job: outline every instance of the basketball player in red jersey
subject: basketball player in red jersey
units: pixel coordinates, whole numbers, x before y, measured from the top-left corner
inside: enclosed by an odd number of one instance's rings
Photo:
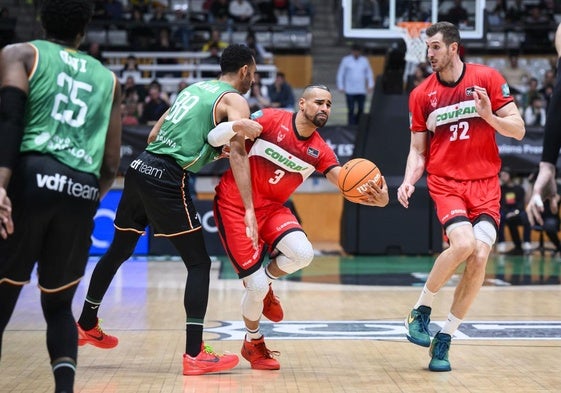
[[[496,237],[499,220],[500,188],[498,175],[501,162],[495,139],[495,131],[505,136],[521,140],[525,134],[524,123],[509,91],[507,83],[498,71],[482,65],[463,63],[459,56],[460,38],[458,28],[449,22],[438,22],[426,29],[428,56],[434,73],[411,92],[409,99],[411,142],[403,182],[397,192],[398,200],[406,209],[409,205],[409,199],[415,190],[414,184],[420,179],[426,168],[428,190],[435,204],[438,217],[451,245],[437,257],[419,299],[405,321],[409,341],[422,346],[430,347],[431,360],[429,366],[430,371],[451,371],[448,354],[452,336],[470,308],[484,280],[487,260]],[[431,307],[435,295],[456,271],[462,261],[466,261],[464,273],[457,286],[447,320],[431,342],[429,327]]]
[[[280,369],[280,365],[275,356],[278,352],[268,350],[259,328],[259,321],[262,315],[275,322],[282,320],[283,310],[270,285],[274,280],[303,268],[310,264],[314,255],[313,247],[293,213],[284,204],[295,190],[315,171],[322,173],[332,183],[336,185],[341,168],[335,154],[317,132],[317,128],[325,125],[331,110],[332,98],[329,88],[319,85],[313,85],[305,88],[298,104],[299,110],[295,113],[279,109],[264,109],[252,114],[252,118],[263,126],[262,134],[254,142],[246,141],[251,170],[253,202],[259,230],[259,244],[256,250],[247,236],[244,221],[245,210],[232,172],[228,170],[222,177],[216,188],[214,207],[215,218],[224,247],[239,277],[243,280],[245,291],[242,301],[242,313],[247,332],[241,352],[243,357],[250,362],[253,369],[268,370]],[[389,201],[387,184],[379,188],[372,180],[361,203],[366,205],[384,207]],[[272,260],[267,266],[262,266],[266,256],[270,251]]]

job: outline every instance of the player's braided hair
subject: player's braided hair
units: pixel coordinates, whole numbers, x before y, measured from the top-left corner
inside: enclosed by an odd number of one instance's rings
[[[86,26],[91,19],[93,11],[93,4],[91,0],[42,0],[40,10],[41,22],[48,38],[52,38],[67,41],[74,40],[79,34],[84,33]]]
[[[239,69],[245,65],[250,65],[255,62],[254,58],[253,53],[250,48],[245,45],[239,44],[232,44],[223,50],[220,61],[221,72],[225,74],[238,72]]]

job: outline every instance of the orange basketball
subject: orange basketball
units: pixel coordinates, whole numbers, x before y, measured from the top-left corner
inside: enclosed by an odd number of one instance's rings
[[[348,200],[355,203],[359,202],[362,195],[359,190],[363,186],[370,180],[373,180],[381,187],[383,183],[380,169],[370,160],[363,158],[357,158],[347,161],[342,167],[338,179],[338,185],[344,197]]]

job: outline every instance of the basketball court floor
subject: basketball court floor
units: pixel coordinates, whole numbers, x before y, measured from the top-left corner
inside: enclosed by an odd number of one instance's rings
[[[244,359],[231,371],[188,378],[182,375],[181,358],[184,351],[184,333],[183,286],[186,272],[182,262],[166,258],[135,258],[122,266],[103,302],[100,312],[103,328],[121,339],[116,349],[104,350],[89,346],[80,347],[75,391],[83,393],[184,392],[210,393],[219,392],[306,392],[329,393],[384,392],[558,392],[561,385],[561,259],[536,254],[528,256],[492,256],[484,287],[452,343],[450,356],[453,372],[437,373],[428,371],[429,351],[405,340],[403,320],[416,300],[433,260],[427,256],[404,256],[348,257],[337,255],[319,255],[308,268],[286,280],[276,281],[274,288],[285,309],[285,320],[279,323],[263,322],[262,327],[269,349],[281,351],[279,371],[253,371]],[[45,344],[45,325],[39,305],[37,284],[33,282],[24,288],[13,317],[5,334],[0,370],[0,393],[41,393],[54,391]],[[240,316],[241,284],[225,259],[219,257],[213,263],[210,297],[204,339],[218,351],[239,353],[244,332]],[[431,331],[436,333],[447,314],[457,276],[439,294],[433,308]],[[91,261],[76,296],[74,312],[78,317],[95,261]]]

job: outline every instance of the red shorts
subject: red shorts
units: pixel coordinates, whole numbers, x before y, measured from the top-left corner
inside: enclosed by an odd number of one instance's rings
[[[436,212],[439,220],[444,227],[454,222],[457,222],[459,217],[466,217],[469,221],[473,223],[475,219],[484,214],[490,216],[498,226],[500,218],[500,200],[501,196],[499,179],[498,176],[484,179],[474,180],[456,180],[440,177],[430,174],[427,178],[428,189],[431,197],[436,207]]]
[[[251,239],[246,236],[246,228],[244,220],[245,209],[226,203],[217,197],[214,201],[214,215],[222,243],[239,277],[243,278],[258,270],[261,266],[268,252],[272,252],[283,236],[290,232],[297,230],[304,231],[293,213],[288,207],[280,204],[271,204],[255,210],[258,225],[259,237],[259,243],[257,251],[253,248]]]

